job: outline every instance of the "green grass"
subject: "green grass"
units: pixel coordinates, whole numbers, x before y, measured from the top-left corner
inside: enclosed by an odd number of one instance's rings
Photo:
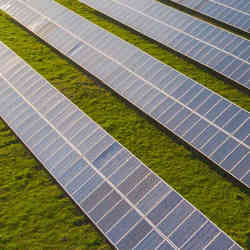
[[[28,62],[34,68],[50,81],[56,88],[62,92],[152,169],[204,213],[223,230],[244,247],[249,247],[250,227],[250,198],[245,189],[234,184],[219,171],[212,167],[197,154],[186,148],[164,132],[109,90],[85,75],[81,70],[46,46],[40,41],[15,23],[4,14],[0,14],[0,39]],[[0,249],[111,249],[102,237],[89,222],[86,218],[63,193],[44,170],[1,121],[0,126]],[[239,105],[249,110],[250,106],[250,101],[248,97],[229,85],[225,84],[203,71],[139,36],[111,22],[90,9],[74,1],[66,1],[60,0],[60,2],[133,43],[158,58],[225,96]]]

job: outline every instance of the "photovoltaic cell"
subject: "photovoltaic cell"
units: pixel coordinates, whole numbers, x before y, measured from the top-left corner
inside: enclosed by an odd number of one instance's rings
[[[42,1],[35,0],[31,1],[3,0],[1,4],[1,8],[35,34],[93,75],[130,102],[136,106],[163,126],[171,131],[223,169],[235,177],[249,188],[248,178],[249,164],[242,160],[248,156],[250,143],[249,134],[249,113],[199,84],[160,62],[142,51],[70,11],[53,1]],[[108,159],[114,155],[119,148],[115,149],[110,148],[113,144],[98,127],[90,123],[89,119],[85,118],[79,119],[78,111],[71,113],[62,111],[63,115],[59,115],[53,119],[53,125],[57,125],[65,134],[66,138],[73,141],[78,147],[80,152],[86,154],[92,142],[101,142],[97,145],[87,155],[93,159],[93,163],[99,168],[107,164]],[[60,102],[59,97],[52,88],[43,91],[44,98],[40,98],[40,92],[35,90],[35,85],[32,84],[33,92],[27,91],[23,87],[22,91],[36,101],[40,111],[45,112],[53,105],[55,113],[59,107],[64,107],[68,111],[70,107]],[[119,157],[102,169],[104,175],[108,177],[114,170],[116,177],[111,178],[113,185],[119,186],[123,179],[129,175],[123,168],[117,168],[116,161],[127,161],[135,167],[139,167],[139,164],[134,164],[133,160],[129,159],[125,151]],[[239,146],[243,147],[241,157],[235,157],[234,152]],[[36,20],[28,21],[28,12],[38,16]],[[69,56],[68,52],[79,43],[82,44]],[[20,77],[16,73],[13,79],[19,79],[24,74],[20,69]],[[71,38],[76,42],[67,47],[68,42]],[[229,159],[234,158],[234,167],[231,167]],[[154,71],[149,67],[144,67],[149,61]],[[46,117],[54,116],[51,109]],[[48,100],[48,104],[41,103],[44,99]],[[114,48],[119,48],[119,53],[114,52]],[[53,28],[42,32],[48,26]],[[238,175],[239,169],[245,174]],[[59,39],[54,33],[61,34]],[[81,140],[88,135],[87,140]],[[28,89],[30,89],[29,85],[24,84]],[[47,84],[43,82],[43,89]],[[44,24],[37,29],[40,23]],[[41,20],[48,20],[42,23]],[[100,150],[106,151],[101,153]]]
[[[221,0],[205,0],[201,1],[179,0],[171,0],[172,2],[190,9],[203,15],[214,19],[221,22],[245,32],[250,33],[250,4],[248,0],[235,1]]]
[[[195,249],[202,244],[197,237],[204,234],[201,230],[194,231],[202,223],[205,227],[209,222],[209,231],[211,235],[216,233],[217,239],[202,237],[208,246],[226,246],[226,250],[233,246],[242,249],[202,214],[162,180],[148,169],[143,163],[129,152],[105,131],[52,86],[12,51],[0,42],[0,55],[7,53],[7,56],[0,57],[0,116],[60,185],[63,189],[92,221],[110,242],[118,249],[154,249],[163,244],[172,249],[177,249],[175,242],[178,238],[179,227],[184,223],[186,230],[193,229],[193,234],[188,234],[181,241]],[[53,106],[44,111],[31,95],[22,93],[22,83],[13,77],[24,65],[31,77],[26,76],[24,80],[35,86],[38,91],[45,86],[56,94],[58,102],[67,104],[60,110],[55,110],[54,116],[47,116],[53,108]],[[103,138],[98,141],[93,141],[86,152],[81,153],[78,145],[66,137],[67,131],[60,129],[60,125],[74,114],[78,117],[70,126],[73,127],[78,119],[84,121],[78,129],[79,130],[89,124],[96,124],[92,129],[102,131]],[[190,228],[183,218],[179,218],[178,222],[168,231],[173,233],[173,239],[164,234],[165,229],[164,225],[158,226],[151,214],[156,213],[160,218],[169,217],[164,211],[169,210],[172,217],[179,214],[176,204],[184,203],[192,209],[202,222],[196,225],[194,219]],[[119,188],[111,182],[113,173],[108,177],[102,173],[102,169],[113,161],[117,169],[122,168],[127,177],[123,178],[123,183],[135,182],[128,188]],[[95,160],[108,150],[103,146],[104,142],[115,146],[117,150],[110,154],[105,153],[105,161],[100,161],[98,166],[94,165]],[[52,124],[53,119],[70,107],[71,111],[56,124]],[[145,199],[155,192],[156,189],[162,193],[155,200]],[[20,107],[29,111],[25,117],[20,116],[19,112],[15,112]],[[52,96],[48,99],[41,99],[41,104],[45,105],[55,98]],[[121,152],[128,152],[124,156],[127,161],[114,160],[120,158]],[[131,167],[125,163],[130,159],[139,164],[138,168],[136,163]],[[23,129],[32,126],[33,130],[27,129],[29,136],[24,136]],[[32,116],[35,126],[26,124]],[[89,134],[82,138],[82,142],[88,140]],[[147,211],[140,206],[141,200],[144,204],[143,208],[147,207]],[[161,199],[166,205],[166,209],[162,205]],[[17,61],[19,67],[14,67]],[[13,109],[7,108],[13,104]],[[94,150],[95,154],[88,154]],[[43,147],[39,147],[42,143]]]
[[[79,0],[82,2],[106,15],[156,41],[180,53],[204,66],[209,68],[240,85],[248,90],[250,89],[250,41],[191,16],[183,13],[173,8],[167,6],[157,1],[151,0],[141,0],[135,2],[142,2],[136,6],[134,1],[128,0],[103,0],[99,1],[93,0]],[[127,15],[121,15],[121,13],[127,13]],[[248,26],[250,26],[250,21]]]

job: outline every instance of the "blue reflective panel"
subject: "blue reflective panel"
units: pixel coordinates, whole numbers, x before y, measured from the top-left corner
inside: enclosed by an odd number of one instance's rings
[[[239,68],[239,67],[242,63],[243,62],[237,59],[233,59],[235,60],[223,70],[222,73],[226,75],[227,76],[231,75],[235,70]]]
[[[133,225],[138,222],[141,217],[140,216],[135,210],[132,210],[125,216],[121,218],[120,222],[115,225],[107,234],[110,239],[115,243],[120,240],[123,235],[130,230]]]
[[[216,56],[212,57],[207,59],[207,61],[206,65],[211,66],[209,67],[214,67],[213,69],[217,72],[219,72],[214,66],[219,64],[218,63],[223,61],[226,56],[224,52],[218,51],[217,52]]]
[[[250,146],[250,134],[244,141],[244,142],[246,145]]]
[[[117,152],[121,150],[121,148],[122,148],[120,144],[116,142],[114,142],[111,146],[102,153],[93,163],[98,169],[99,169],[104,166],[104,164],[110,160]]]
[[[125,214],[130,210],[130,207],[126,201],[123,200],[118,204],[102,218],[101,219],[98,223],[99,227],[105,232],[106,232]]]
[[[138,101],[136,104],[140,107],[144,107],[147,103],[151,102],[159,93],[159,91],[155,89],[150,90],[145,96],[141,96],[143,97],[139,100]]]
[[[85,156],[89,161],[93,162],[99,155],[103,153],[104,150],[114,143],[114,139],[109,135],[106,135],[101,141],[97,142],[97,144],[92,147],[90,147],[90,149],[85,155]]]
[[[231,133],[241,126],[248,118],[249,120],[249,113],[247,111],[243,110],[241,110],[230,122],[225,125],[224,129],[230,133]]]
[[[215,65],[215,70],[219,72],[220,72],[227,67],[227,66],[231,64],[234,59],[235,58],[229,55],[225,57],[224,58],[221,62],[220,62]]]
[[[174,248],[166,241],[158,248],[156,249],[159,250],[173,250],[176,248]]]
[[[225,142],[226,138],[228,137],[225,133],[221,132],[219,132],[201,148],[201,151],[207,155],[210,155],[213,151],[217,149],[218,146]]]
[[[214,94],[212,95],[198,108],[197,112],[202,115],[204,116],[204,114],[205,114],[220,100],[222,99],[218,96]]]
[[[74,151],[70,153],[64,156],[67,156],[58,163],[60,164],[55,164],[55,167],[50,171],[58,178],[59,178],[67,171],[65,170],[71,169],[72,166],[80,159],[80,155]]]
[[[170,108],[174,103],[174,101],[173,100],[169,98],[165,98],[165,100],[154,109],[151,114],[154,118],[158,118],[161,114]]]
[[[210,108],[209,112],[204,116],[211,121],[215,120],[230,104],[229,102],[223,99],[222,98],[220,102],[218,102],[211,110]]]
[[[139,101],[147,94],[151,91],[152,91],[152,88],[150,87],[146,84],[143,84],[145,85],[136,92],[134,94],[132,97],[133,102],[137,104],[138,102]]]
[[[52,155],[50,156],[52,157],[47,158],[45,162],[46,166],[48,169],[52,169],[56,164],[60,162],[64,159],[66,155],[72,152],[72,148],[67,144],[64,144],[63,146],[58,149],[60,150],[58,150]]]
[[[159,117],[159,121],[164,124],[166,124],[171,118],[175,117],[175,115],[184,107],[181,104],[177,103],[175,103],[170,109],[165,112]]]
[[[39,158],[40,160],[45,161],[51,157],[54,153],[58,151],[58,149],[65,145],[65,142],[62,138],[58,137],[57,140],[53,141],[50,145],[50,141],[48,139],[48,143],[46,149],[45,147],[41,153],[41,149],[39,145],[35,146],[33,149],[34,152],[39,154]],[[49,147],[48,145],[49,143]]]
[[[208,222],[205,226],[200,229],[182,248],[183,250],[194,249],[202,249],[217,235],[219,231],[212,223]]]
[[[231,250],[242,250],[242,248],[237,245],[234,245],[234,246],[229,249]]]
[[[144,86],[144,81],[139,79],[140,80],[138,80],[131,86],[123,92],[123,96],[132,100],[133,100],[133,96],[138,90]]]
[[[248,153],[248,155],[241,160],[237,165],[237,166],[230,172],[234,175],[239,178],[242,178],[247,172],[248,171],[250,170],[250,164],[249,166],[250,158],[250,153]]]
[[[119,153],[106,164],[105,165],[101,170],[102,174],[103,174],[107,177],[114,173],[124,162],[128,160],[131,155],[130,155],[128,151],[124,150],[123,150]]]
[[[236,81],[238,81],[238,79],[239,79],[245,74],[246,74],[249,69],[249,64],[245,63],[242,63],[240,67],[234,71],[233,70],[233,74],[229,77]]]
[[[118,186],[118,189],[124,194],[126,194],[130,192],[135,186],[138,183],[149,173],[149,169],[147,169],[144,165],[140,165],[140,167],[138,168],[129,176]]]
[[[93,191],[103,182],[104,182],[102,178],[98,175],[97,174],[93,176],[88,182],[83,185],[72,195],[75,200],[79,203],[84,199],[86,199],[92,191]]]
[[[250,131],[250,119],[249,119],[239,128],[240,129],[236,131],[238,132],[235,132],[234,136],[239,139],[242,140],[243,140],[249,135]],[[250,146],[249,143],[248,145]]]
[[[184,136],[184,139],[188,141],[189,142],[190,142],[197,136],[206,128],[209,126],[209,123],[202,119],[200,120],[198,121],[200,122],[198,122],[192,127],[191,128]]]
[[[52,128],[48,125],[45,126],[45,127],[40,130],[34,135],[26,141],[26,145],[30,146],[28,147],[33,147],[36,145],[43,143],[40,148],[42,150],[37,149],[37,152],[41,152],[48,144],[50,141],[50,143],[54,140],[58,139],[59,137],[55,131],[52,132]],[[34,149],[33,150],[34,152]]]
[[[103,183],[96,188],[98,189],[92,188],[92,189],[89,193],[85,193],[87,194],[81,201],[80,205],[84,210],[88,212],[92,210],[98,203],[99,202],[112,191],[112,187],[107,183],[105,182]]]
[[[144,214],[148,212],[153,206],[157,202],[161,199],[171,190],[169,186],[162,182],[159,183],[161,184],[159,184],[152,190],[138,203],[138,207]]]
[[[245,146],[241,145],[233,151],[221,164],[222,167],[227,170],[231,170],[239,161],[241,159],[246,155],[249,151]]]
[[[190,102],[193,98],[202,88],[200,85],[194,85],[190,90],[179,99],[182,103],[186,104]]]
[[[242,177],[242,182],[244,182],[249,188],[250,186],[250,172],[247,172],[249,173],[245,176],[244,177],[243,179]]]
[[[244,84],[249,88],[250,88],[250,79],[249,81],[250,77],[250,70],[248,70],[247,73],[244,74],[239,80],[240,82]]]
[[[211,155],[211,159],[218,163],[220,163],[229,153],[233,152],[233,151],[239,144],[234,139],[230,138],[224,143]]]
[[[159,203],[157,207],[156,207],[148,214],[148,218],[155,224],[159,223],[167,214],[169,212],[179,203],[182,199],[179,194],[178,194],[174,191],[172,191],[166,198]]]
[[[146,238],[141,241],[143,242],[141,242],[133,249],[138,250],[149,250],[154,249],[163,241],[162,237],[158,236],[160,235],[154,231],[152,231],[149,235],[145,237]]]
[[[160,223],[159,227],[162,232],[167,236],[185,219],[188,215],[190,215],[193,210],[193,208],[190,204],[185,201],[184,201],[176,208]]]
[[[135,187],[128,195],[128,199],[134,204],[136,204],[139,200],[143,198],[145,194],[146,194],[161,180],[154,174],[149,174],[145,179],[141,179],[143,180],[137,185]]]
[[[205,55],[205,56],[201,58],[201,63],[206,64],[204,65],[209,65],[209,61],[210,61],[217,56],[218,53],[219,55],[219,51],[217,49],[213,48],[212,48],[209,53]],[[211,64],[210,62],[210,67],[211,65],[213,66],[212,62]]]
[[[97,125],[95,123],[91,122],[90,123],[86,125],[88,126],[84,126],[79,129],[79,131],[77,131],[71,140],[71,141],[74,145],[78,145],[82,143],[85,140],[97,129]]]
[[[177,127],[178,125],[179,124],[191,114],[191,111],[187,110],[189,109],[183,108],[174,118],[169,121],[168,120],[167,126],[169,129],[173,129]]]
[[[217,131],[217,129],[211,125],[201,133],[201,135],[196,138],[192,143],[192,144],[198,148],[199,148],[205,144],[210,138],[212,138]]]
[[[212,243],[208,245],[207,250],[214,250],[216,249],[221,250],[228,249],[233,245],[233,241],[224,234],[222,232]]]
[[[113,191],[108,195],[108,196],[104,198],[104,200],[95,207],[90,213],[90,217],[96,222],[100,220],[108,211],[118,203],[121,199],[120,195],[117,192]],[[102,200],[102,197],[101,198]],[[98,200],[97,201],[98,203]]]
[[[191,49],[191,50],[186,53],[188,56],[193,57],[194,54],[198,52],[197,51],[201,50],[204,45],[203,43],[197,41],[196,46]]]
[[[202,215],[197,211],[196,211],[179,227],[178,228],[170,237],[171,240],[179,247],[180,247],[188,240],[190,236],[204,224],[206,220],[204,216]]]
[[[59,178],[60,183],[62,183],[64,185],[70,181],[72,179],[78,174],[85,169],[86,169],[87,165],[87,163],[82,159],[81,159],[77,162],[69,169]]]
[[[183,84],[171,94],[173,97],[178,98],[185,94],[188,91],[195,85],[195,82],[193,80],[189,79],[188,79],[183,83],[185,84]]]
[[[188,105],[189,108],[190,106],[190,108],[195,110],[198,106],[204,102],[204,100],[206,100],[211,93],[212,92],[206,89],[205,89],[203,90],[196,96],[194,98]]]
[[[38,121],[32,124],[29,124],[32,126],[27,126],[27,129],[24,129],[27,131],[24,131],[22,135],[22,138],[23,142],[25,139],[25,141],[33,135],[35,135],[37,131],[38,131],[46,126],[47,126],[47,124],[44,120],[40,119]]]
[[[66,114],[66,117],[61,121],[57,124],[56,125],[58,126],[56,126],[58,130],[59,130],[63,133],[69,129],[73,124],[81,118],[82,118],[82,112],[79,110],[75,110],[73,113],[68,116]]]
[[[90,150],[93,147],[106,136],[106,134],[102,129],[98,128],[98,129],[83,141],[78,147],[81,153],[84,154]]]
[[[144,220],[142,220],[139,224],[134,227],[117,245],[118,249],[125,249],[129,250],[136,246],[151,230],[152,228],[152,226]]]
[[[172,91],[173,92],[181,86],[182,86],[186,79],[186,77],[182,75],[178,75],[177,78],[174,79],[164,86],[162,88],[166,93],[171,95]]]
[[[240,109],[239,107],[235,105],[232,105],[228,108],[216,118],[215,123],[216,124],[221,127],[228,121],[231,119],[232,119],[233,115],[235,115]]]
[[[84,169],[74,178],[68,183],[66,189],[71,193],[75,192],[79,187],[87,182],[95,173],[95,172],[91,167],[87,166],[86,169]]]
[[[165,77],[162,78],[164,79],[158,79],[157,83],[156,81],[156,86],[157,86],[162,89],[165,89],[168,85],[168,84],[179,76],[178,72],[174,70],[173,70],[169,72],[168,73]]]
[[[186,119],[184,121],[181,125],[177,126],[177,128],[175,130],[176,133],[181,136],[188,130],[200,119],[197,115],[193,114],[190,115],[192,116],[190,116]]]
[[[200,50],[198,54],[194,55],[194,57],[199,63],[201,59],[201,58],[205,57],[208,53],[209,55],[209,52],[211,49],[212,48],[207,45],[203,45],[205,46]]]
[[[119,168],[109,179],[115,186],[119,185],[127,176],[131,174],[133,170],[139,166],[140,164],[139,160],[138,160],[134,157],[132,157]]]
[[[158,95],[144,107],[144,112],[148,112],[149,113],[154,109],[156,108],[158,104],[160,104],[164,99],[165,101],[166,96],[163,94],[161,93]]]

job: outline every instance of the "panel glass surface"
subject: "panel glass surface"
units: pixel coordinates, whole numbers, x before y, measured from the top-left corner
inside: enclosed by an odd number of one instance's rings
[[[233,81],[243,88],[250,89],[250,78],[246,76],[250,70],[250,41],[191,16],[183,13],[173,8],[167,6],[157,1],[145,0],[140,0],[136,2],[142,2],[144,6],[135,6],[134,1],[126,0],[103,0],[99,1],[93,0],[79,0],[84,3],[106,15],[139,32],[176,51],[197,62],[202,65],[207,67]],[[226,59],[217,66],[216,63],[209,62],[214,59],[219,54]],[[123,12],[127,12],[130,14],[123,16],[119,14]],[[131,16],[136,16],[137,18],[131,20]],[[250,16],[248,16],[249,22],[248,26],[250,27]]]
[[[37,90],[45,82],[58,96],[59,102],[74,106],[74,107],[83,128],[89,124],[95,124],[93,131],[97,129],[103,132],[104,138],[89,144],[89,148],[84,154],[79,150],[71,137],[67,137],[67,131],[60,129],[62,123],[69,118],[65,116],[57,125],[52,124],[54,117],[46,115],[48,111],[39,110],[39,104],[28,95],[20,92],[21,86],[15,84],[11,75],[5,71],[6,65],[10,65],[13,59],[20,58],[0,41],[0,52],[9,52],[7,57],[0,58],[0,85],[1,93],[7,94],[4,98],[0,98],[0,104],[7,103],[7,105],[0,105],[0,116],[53,177],[63,189],[91,220],[97,227],[117,249],[143,249],[150,244],[154,248],[162,244],[167,245],[172,249],[177,249],[178,229],[172,238],[163,233],[167,231],[173,232],[174,225],[166,230],[163,223],[158,227],[159,218],[165,219],[167,210],[172,216],[178,215],[178,205],[184,203],[191,208],[199,219],[197,225],[195,219],[189,224],[185,223],[181,226],[181,218],[177,224],[184,230],[192,230],[193,234],[185,233],[185,238],[182,242],[191,244],[195,248],[204,243],[197,240],[195,229],[199,227],[200,223],[210,223],[209,232],[220,232],[221,238],[214,242],[211,240],[208,245],[217,246],[231,246],[240,247],[196,209],[148,168],[138,159],[129,152],[97,124],[70,102],[67,98],[54,88],[22,60],[23,65],[41,80],[37,85]],[[29,137],[20,129],[25,122],[20,115],[7,107],[15,104],[17,110],[19,106],[29,110],[26,120],[32,117],[40,126],[32,126]],[[111,181],[115,171],[111,171],[109,179],[101,172],[107,165],[112,166],[117,166],[113,169],[123,169],[123,181],[120,186],[114,185]],[[54,116],[58,116],[62,110],[54,110]],[[131,187],[131,180],[137,181]],[[202,230],[196,232],[202,235]],[[159,196],[152,195],[156,192]],[[15,119],[15,123],[9,121]],[[85,137],[83,141],[89,138]],[[85,117],[89,119],[81,119]]]

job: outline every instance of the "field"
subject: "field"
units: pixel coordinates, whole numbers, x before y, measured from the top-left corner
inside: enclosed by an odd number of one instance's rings
[[[250,249],[250,199],[246,189],[238,185],[230,178],[209,163],[165,131],[160,129],[157,125],[100,83],[89,76],[73,64],[24,29],[0,11],[0,40],[22,57],[35,69],[40,73],[113,136],[199,209],[223,230],[246,249]],[[103,237],[63,192],[13,134],[4,123],[0,121],[0,249],[112,249]],[[130,31],[74,0],[57,0],[62,4],[133,44],[220,94],[249,111],[250,107],[250,98],[229,84],[217,79],[211,74],[184,60],[156,44]]]

